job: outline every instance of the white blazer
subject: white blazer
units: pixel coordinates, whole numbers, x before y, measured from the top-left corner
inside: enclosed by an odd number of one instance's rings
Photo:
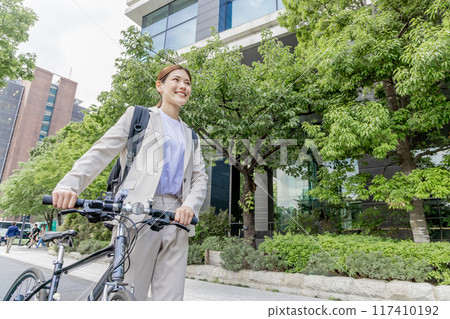
[[[74,191],[78,195],[98,176],[119,153],[122,171],[126,164],[127,145],[129,130],[135,108],[130,106],[116,124],[112,127],[78,160],[74,164],[71,170],[57,185],[54,189],[65,189]],[[147,200],[153,198],[161,176],[164,163],[164,132],[160,112],[157,107],[150,107],[150,118],[141,147],[137,154],[126,178],[121,187],[129,190],[129,194],[125,201],[130,203],[141,202],[147,207]],[[206,195],[208,177],[205,171],[205,166],[201,151],[200,144],[194,151],[191,129],[181,120],[185,140],[184,173],[182,188],[182,205],[191,207],[197,217]],[[195,235],[195,229],[191,226],[190,236]]]

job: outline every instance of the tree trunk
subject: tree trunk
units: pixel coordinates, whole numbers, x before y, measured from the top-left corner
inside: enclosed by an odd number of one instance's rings
[[[425,216],[423,204],[423,200],[414,198],[411,202],[414,208],[412,212],[410,212],[410,223],[414,242],[419,243],[430,242]],[[416,168],[416,164],[412,155],[410,140],[408,136],[403,140],[399,140],[396,151],[401,169],[405,175],[409,175]],[[392,78],[384,79],[383,83],[385,90],[389,109],[393,112],[395,112],[406,105],[406,98],[399,97],[396,92],[395,84]],[[402,99],[399,104],[397,98]]]
[[[423,200],[421,199],[413,198],[411,202],[414,208],[410,213],[410,223],[413,236],[414,243],[428,243],[430,242],[423,204]],[[399,141],[397,148],[397,153],[402,171],[405,175],[409,175],[416,167],[416,163],[415,163],[411,153],[410,145],[407,137],[404,141]]]
[[[412,201],[413,207],[414,205],[414,210],[410,212],[410,221],[413,237],[415,243],[429,243],[430,239],[426,222],[423,204],[423,200],[414,198]]]
[[[255,186],[254,181],[253,170],[249,171],[245,171],[244,176],[244,186],[243,193],[240,200],[240,205],[243,209],[244,229],[244,239],[252,239],[252,244],[255,245],[255,237],[256,233],[255,226],[255,217],[254,200]]]
[[[53,213],[44,213],[44,218],[47,224],[47,231],[51,231],[52,224],[53,220]]]

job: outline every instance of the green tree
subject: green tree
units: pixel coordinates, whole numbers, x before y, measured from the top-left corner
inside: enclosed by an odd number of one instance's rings
[[[27,53],[17,54],[18,44],[28,41],[28,29],[36,23],[37,18],[36,14],[29,8],[23,7],[23,0],[0,0],[0,83],[0,87],[4,85],[4,78],[16,79],[20,78],[25,79],[31,79],[33,75],[33,70],[35,66],[35,55]]]
[[[291,49],[272,37],[270,33],[264,31],[262,43],[258,49],[262,60],[253,62],[252,67],[242,63],[242,52],[236,48],[230,48],[221,42],[217,34],[201,48],[194,48],[184,56],[187,66],[194,75],[193,82],[193,91],[190,101],[182,110],[183,119],[196,130],[205,142],[239,171],[244,181],[239,204],[243,211],[244,237],[248,239],[255,236],[255,215],[254,196],[257,186],[255,182],[255,172],[261,172],[267,167],[274,169],[281,167],[285,168],[288,163],[298,157],[300,147],[290,147],[287,152],[287,145],[300,145],[304,139],[298,129],[303,116],[312,114],[307,103],[294,84],[299,71],[295,62],[295,55]]]
[[[310,194],[335,203],[352,194],[357,194],[362,199],[368,199],[371,195],[375,201],[385,201],[391,208],[404,209],[410,211],[410,222],[415,242],[429,242],[422,199],[431,198],[449,199],[450,195],[450,174],[448,170],[450,141],[445,129],[450,121],[450,101],[444,93],[448,85],[450,70],[450,2],[446,0],[377,0],[373,1],[353,0],[283,0],[287,10],[280,20],[281,25],[296,33],[299,43],[297,49],[304,72],[301,81],[309,83],[304,89],[313,108],[322,118],[321,123],[304,123],[303,127],[315,140],[324,159],[333,163],[333,170],[322,168],[318,175],[322,180],[320,185]],[[373,176],[361,174],[349,177],[353,170],[346,159],[362,159],[365,153],[377,159],[389,158],[401,167],[401,171],[388,180],[382,175]],[[440,151],[445,153],[440,165],[423,164],[425,158]],[[341,190],[342,196],[336,196]]]

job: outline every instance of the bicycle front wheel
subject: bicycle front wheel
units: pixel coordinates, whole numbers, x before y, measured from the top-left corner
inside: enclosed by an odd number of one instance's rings
[[[119,290],[111,297],[110,301],[136,301],[136,299],[135,297],[130,291],[126,290]]]
[[[5,296],[3,300],[5,301],[18,300],[24,300],[40,285],[46,280],[41,270],[34,268],[29,268],[19,275],[10,288]],[[47,289],[42,289],[36,293],[31,300],[36,301],[43,301],[47,300]]]

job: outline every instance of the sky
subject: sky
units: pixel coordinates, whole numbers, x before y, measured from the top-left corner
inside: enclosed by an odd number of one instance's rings
[[[24,6],[34,9],[39,19],[29,31],[29,41],[19,46],[19,52],[36,53],[36,65],[60,76],[68,78],[78,83],[76,97],[83,101],[82,106],[87,108],[92,104],[97,104],[97,97],[101,91],[109,91],[111,82],[111,76],[115,73],[114,62],[123,50],[120,46],[121,32],[135,23],[125,16],[126,0],[24,0]]]

